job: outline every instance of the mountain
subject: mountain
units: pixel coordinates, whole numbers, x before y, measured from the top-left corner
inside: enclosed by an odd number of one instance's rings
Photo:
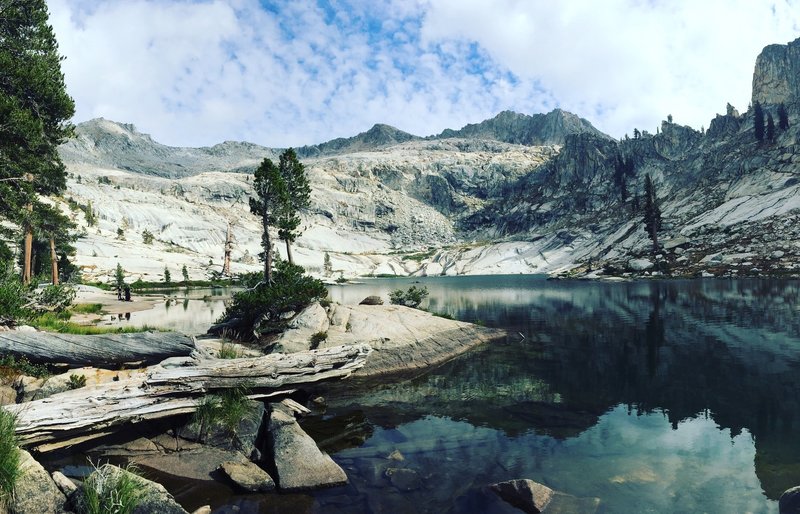
[[[563,145],[569,135],[588,133],[603,139],[612,139],[598,130],[588,121],[576,115],[560,109],[556,109],[546,114],[527,115],[505,110],[493,118],[477,124],[469,124],[459,130],[447,129],[437,136],[433,136],[434,139],[449,138],[466,138],[489,139],[514,144],[518,144],[530,146]]]
[[[303,218],[304,231],[293,250],[297,261],[311,271],[322,275],[325,253],[333,260],[333,277],[383,274],[412,275],[515,273],[558,273],[579,274],[668,272],[684,275],[797,275],[800,271],[800,77],[800,42],[770,46],[758,57],[753,78],[753,96],[777,119],[777,103],[784,103],[791,126],[766,143],[755,141],[753,110],[740,114],[730,105],[702,131],[665,120],[654,134],[644,133],[617,142],[575,115],[560,110],[530,116],[506,111],[481,123],[423,138],[380,124],[356,136],[300,148],[312,187],[312,205]],[[227,226],[231,224],[235,239],[233,271],[258,270],[260,227],[248,208],[252,170],[263,157],[276,158],[279,150],[246,143],[227,142],[208,148],[175,148],[162,145],[127,125],[100,119],[77,126],[78,137],[59,149],[70,174],[67,196],[74,208],[71,214],[82,231],[76,259],[90,278],[110,277],[117,262],[144,279],[158,280],[165,267],[187,266],[193,278],[218,269]],[[643,225],[640,200],[646,175],[653,177],[662,211],[661,250],[655,257]],[[98,217],[98,225],[88,226],[82,212],[90,201]],[[140,234],[146,229],[157,237],[153,245],[145,245]]]

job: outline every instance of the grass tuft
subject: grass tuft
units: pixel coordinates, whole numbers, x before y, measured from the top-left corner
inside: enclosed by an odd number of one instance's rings
[[[0,511],[4,505],[7,505],[12,495],[16,484],[21,475],[20,462],[20,454],[18,446],[18,439],[16,433],[16,416],[0,408]]]
[[[79,314],[101,314],[103,305],[100,303],[78,303],[69,308],[72,313]]]
[[[227,340],[223,340],[217,353],[217,357],[220,359],[234,359],[239,358],[242,356],[240,351],[236,348],[235,344]]]
[[[142,498],[141,487],[136,478],[137,474],[133,466],[123,469],[107,464],[96,469],[85,481],[83,487],[83,496],[78,509],[81,514],[131,514]]]
[[[121,333],[135,333],[153,331],[163,331],[165,330],[145,325],[138,327],[129,326],[119,327],[100,327],[93,325],[84,325],[71,322],[65,320],[57,314],[51,313],[45,313],[32,320],[31,324],[40,330],[67,334],[84,335],[114,334]]]

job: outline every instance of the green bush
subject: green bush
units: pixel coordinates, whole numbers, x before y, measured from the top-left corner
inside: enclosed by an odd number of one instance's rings
[[[13,355],[0,354],[0,378],[12,378],[21,374],[41,378],[47,377],[51,374],[45,365],[33,364],[24,357],[18,359]]]
[[[33,313],[26,306],[29,289],[23,285],[21,281],[9,268],[4,267],[0,269],[0,325],[4,320],[14,323],[22,319],[29,317]]]
[[[68,285],[62,284],[57,285],[49,285],[40,290],[37,295],[37,300],[40,306],[46,309],[58,312],[63,312],[71,305],[75,298],[76,292],[74,288]]]
[[[254,332],[270,332],[270,325],[276,330],[283,326],[282,314],[292,311],[298,312],[312,303],[326,298],[329,293],[321,281],[305,275],[302,267],[281,260],[273,274],[273,284],[260,282],[246,290],[239,292],[234,295],[230,304],[218,322],[224,323],[236,320],[238,336],[246,338],[252,336]],[[252,283],[254,276],[243,277],[243,283]]]
[[[415,286],[411,286],[406,292],[401,289],[398,289],[391,292],[389,297],[391,304],[407,306],[408,307],[417,308],[429,294],[428,289],[424,286],[418,288]]]
[[[69,381],[66,386],[71,390],[77,389],[85,387],[86,383],[86,376],[84,375],[71,374],[69,377]]]
[[[20,462],[20,454],[18,446],[18,439],[16,435],[16,417],[4,409],[0,408],[0,510],[2,510],[2,506],[7,504],[13,493],[15,485],[21,475]]]

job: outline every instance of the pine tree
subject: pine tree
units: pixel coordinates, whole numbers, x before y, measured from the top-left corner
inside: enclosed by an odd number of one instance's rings
[[[268,284],[272,284],[272,271],[273,249],[271,237],[269,233],[270,226],[276,226],[280,218],[282,206],[286,203],[287,190],[279,169],[271,160],[265,158],[256,170],[254,176],[254,188],[256,197],[250,197],[249,204],[251,213],[259,216],[262,226],[262,235],[261,244],[263,252],[261,256],[264,263],[264,279]]]
[[[756,140],[760,142],[764,141],[764,113],[762,108],[759,102],[755,102],[754,107],[754,127]]]
[[[48,24],[48,14],[45,0],[19,0],[11,2],[4,1],[0,10],[0,121],[0,157],[0,217],[23,229],[25,233],[23,253],[23,280],[30,281],[33,235],[38,212],[43,207],[38,196],[58,193],[66,188],[66,173],[57,151],[58,145],[73,132],[69,120],[74,112],[74,103],[67,93],[60,65],[61,58],[52,28]],[[2,224],[0,228],[5,236],[13,236],[14,230]]]
[[[653,254],[657,253],[659,248],[658,241],[658,232],[661,228],[661,214],[656,191],[650,175],[648,173],[645,177],[645,197],[644,216],[643,220],[649,236],[653,242]]]
[[[766,137],[767,141],[774,142],[775,138],[775,125],[773,117],[771,113],[767,114]]]
[[[182,276],[184,283],[188,283],[189,281],[189,276],[187,267],[185,264],[182,266],[181,273],[182,271]]]
[[[788,114],[786,110],[785,105],[781,103],[778,108],[778,125],[780,130],[783,131],[789,128]]]
[[[279,156],[279,170],[286,187],[286,195],[280,210],[278,225],[279,230],[278,234],[280,239],[286,242],[287,257],[288,263],[293,264],[291,245],[299,235],[298,229],[300,224],[299,210],[309,207],[310,199],[310,187],[305,172],[304,165],[300,163],[294,150],[290,147]]]

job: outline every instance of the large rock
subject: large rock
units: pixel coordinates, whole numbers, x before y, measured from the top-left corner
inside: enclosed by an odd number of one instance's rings
[[[314,440],[302,430],[289,410],[282,406],[273,404],[270,412],[268,439],[275,471],[275,478],[281,491],[297,491],[347,484],[347,477],[344,471],[326,454],[319,450]]]
[[[14,488],[14,496],[9,506],[9,512],[14,514],[51,513],[63,512],[66,499],[49,474],[28,452],[21,450],[20,464],[21,474]]]
[[[632,259],[628,262],[628,266],[631,270],[636,271],[644,271],[653,268],[654,263],[647,259],[642,258],[640,259]]]
[[[268,473],[252,462],[227,461],[221,464],[220,469],[238,486],[248,492],[266,492],[274,490],[276,486],[274,481]]]
[[[292,353],[307,350],[311,348],[311,340],[312,336],[319,333],[323,333],[328,331],[329,323],[328,315],[324,308],[318,303],[313,303],[297,315],[289,324],[286,331],[278,338],[273,347],[273,352],[288,353]]]
[[[226,450],[240,452],[252,458],[256,449],[256,441],[260,436],[262,423],[265,413],[265,406],[263,402],[249,401],[250,409],[249,414],[241,419],[238,425],[232,433],[219,424],[206,428],[206,433],[201,434],[199,425],[193,421],[180,429],[180,437],[191,441],[200,441],[207,445]]]
[[[800,486],[796,486],[784,492],[779,499],[779,514],[800,514]]]
[[[327,329],[327,339],[320,344],[320,348],[359,343],[368,343],[374,350],[363,367],[355,372],[355,376],[369,376],[420,369],[439,364],[460,354],[479,344],[505,337],[505,332],[436,316],[424,311],[396,305],[346,305],[332,304],[328,309],[329,321]],[[308,346],[306,339],[310,333],[296,330],[288,330],[280,337],[284,348]]]

